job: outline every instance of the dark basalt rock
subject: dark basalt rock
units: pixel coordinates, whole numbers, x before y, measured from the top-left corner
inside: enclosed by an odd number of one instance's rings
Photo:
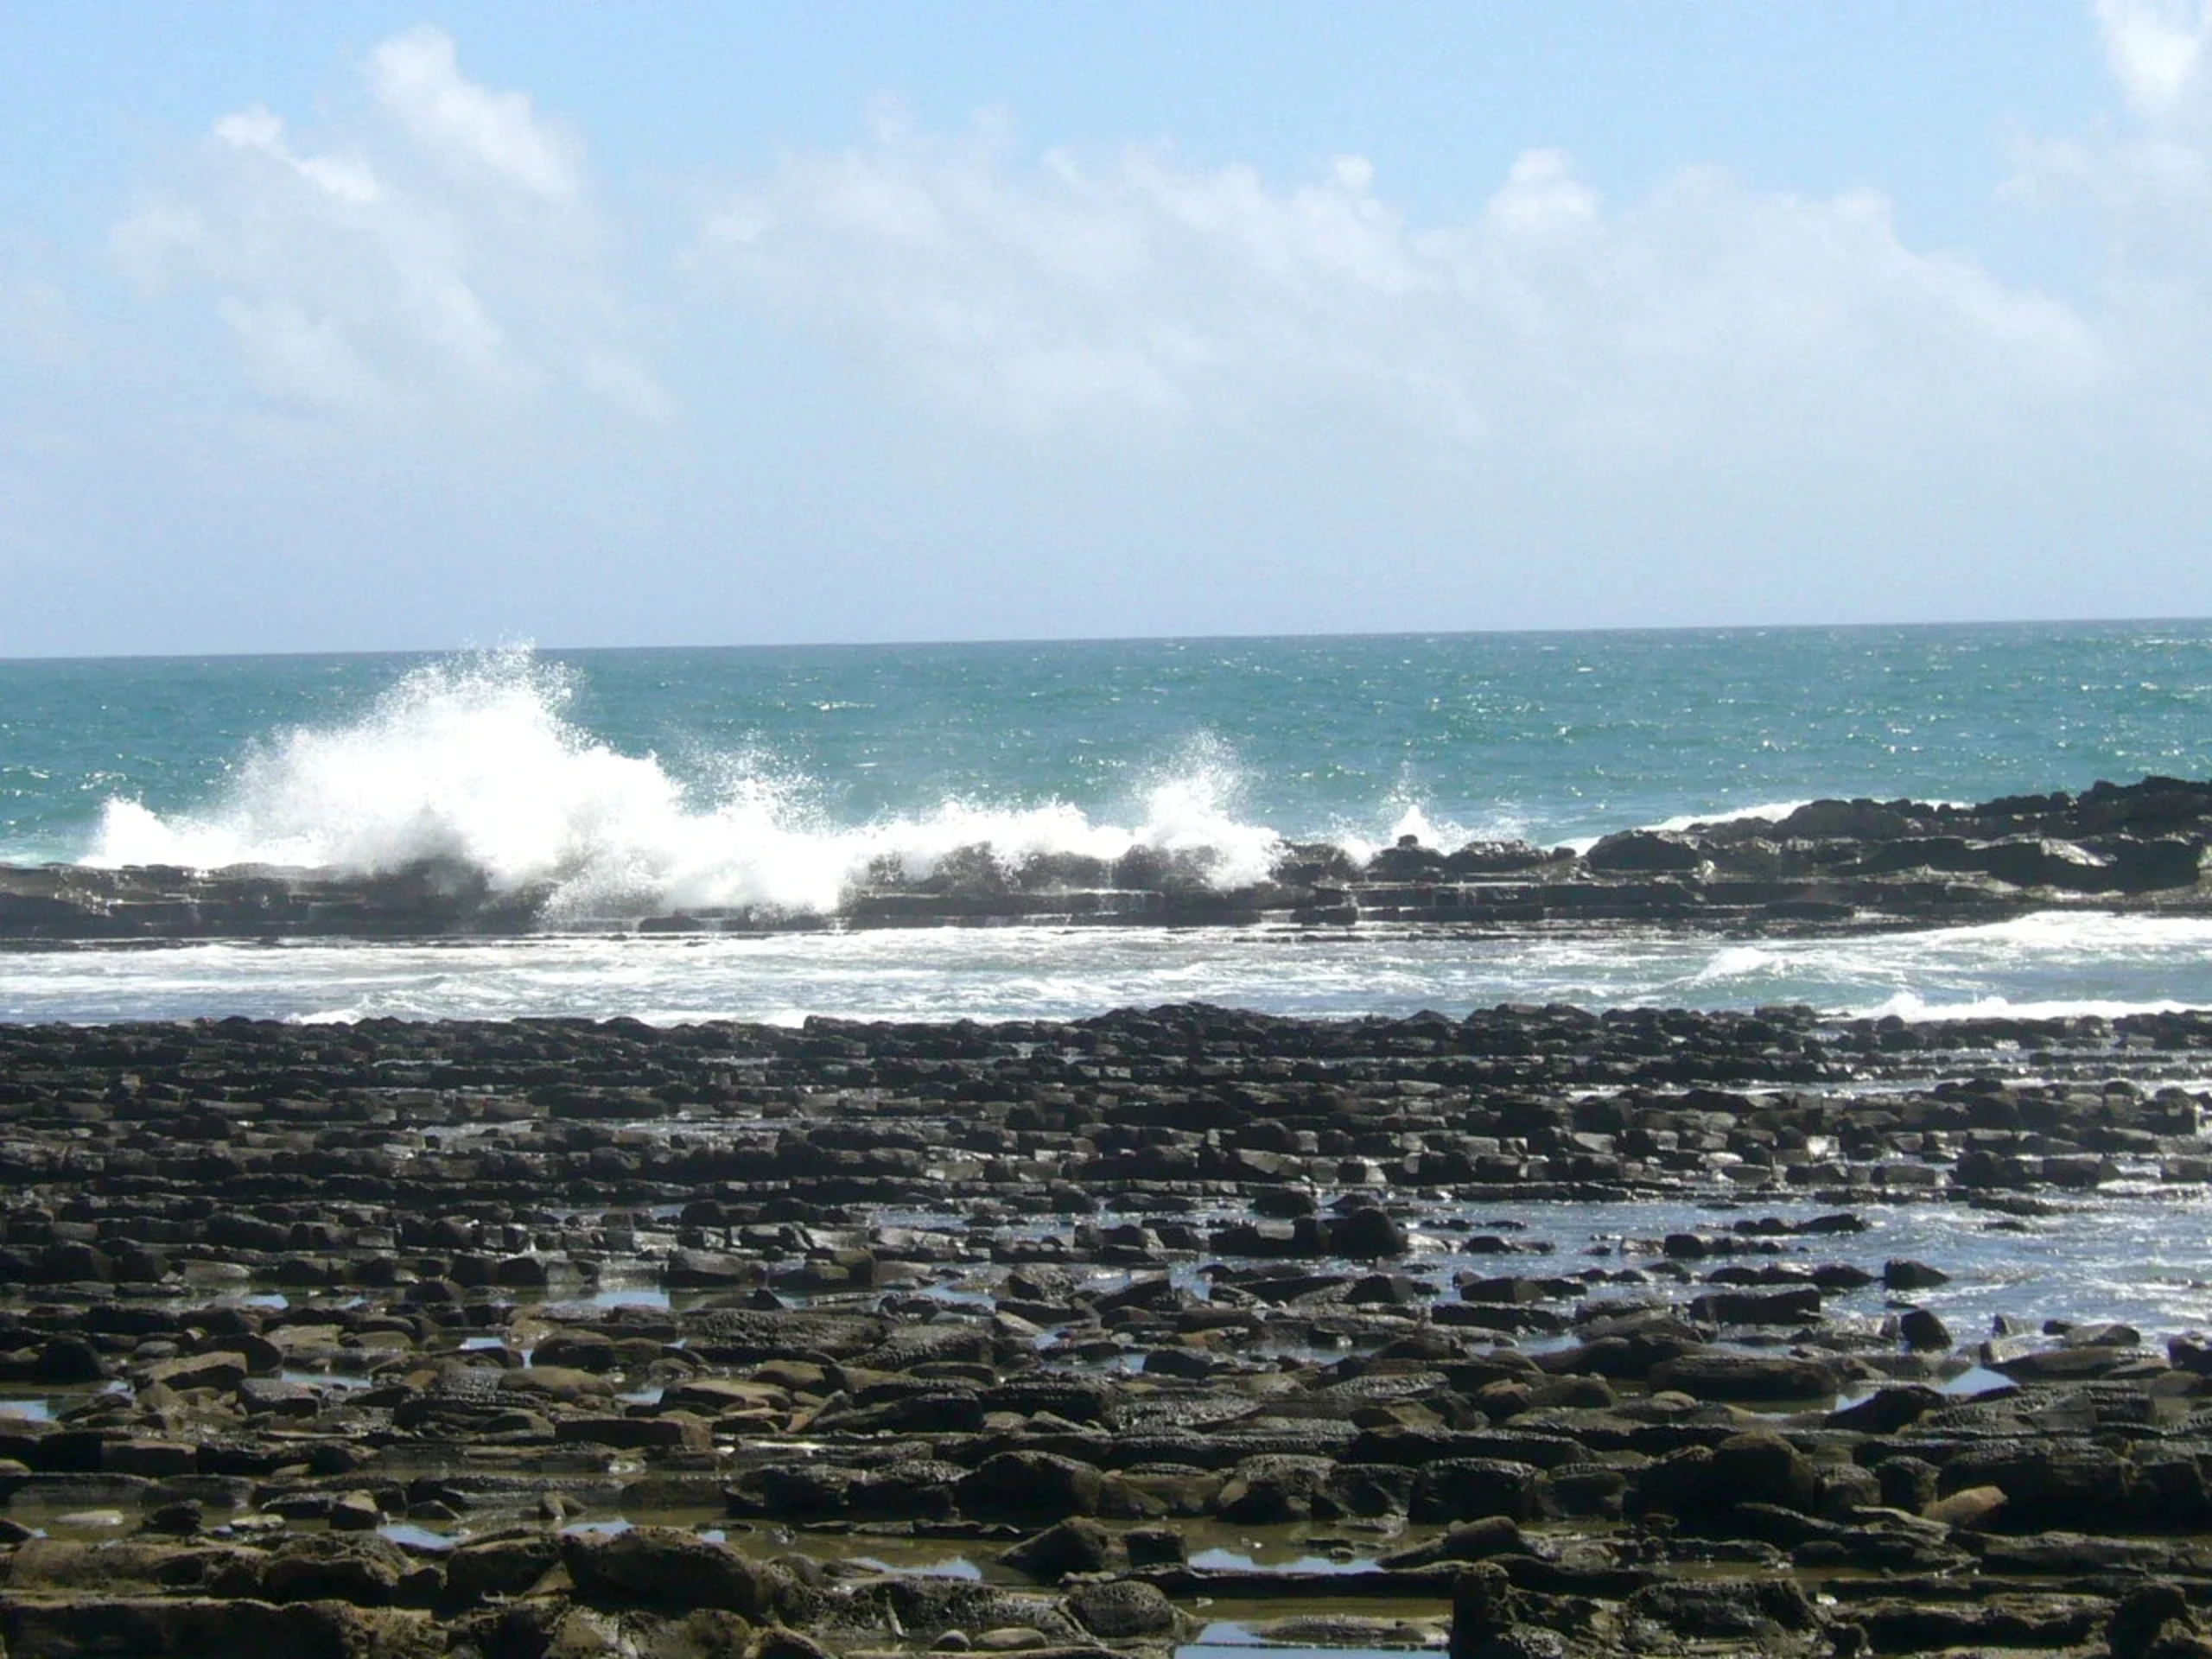
[[[1696,843],[1678,834],[1660,831],[1632,830],[1605,836],[1594,844],[1582,861],[1590,870],[1603,873],[1640,872],[1694,872],[1706,861],[1703,851]]]
[[[1815,1606],[1802,1587],[1789,1580],[1717,1580],[1654,1585],[1635,1592],[1624,1608],[1630,1618],[1648,1620],[1676,1635],[1694,1639],[1756,1639],[1782,1631],[1805,1631],[1818,1623]]]
[[[56,1418],[1,1417],[0,1635],[25,1650],[339,1654],[747,1653],[1166,1643],[1199,1598],[1327,1599],[1349,1620],[1465,1596],[1455,1651],[1608,1658],[1692,1647],[1809,1655],[1917,1641],[2090,1643],[2177,1655],[2204,1638],[2170,1603],[2124,1599],[2140,1582],[2212,1582],[2206,1344],[2022,1308],[1973,1354],[2017,1381],[1965,1395],[1936,1388],[1969,1362],[1931,1347],[1891,1287],[1946,1309],[1948,1262],[1898,1257],[1900,1209],[1941,1204],[2062,1237],[2065,1205],[2152,1203],[2131,1186],[2080,1199],[2075,1183],[2114,1158],[2205,1179],[2202,1077],[2212,1015],[1895,1023],[1758,1012],[1503,1007],[1409,1019],[1309,1022],[1190,1004],[1002,1027],[811,1021],[802,1029],[575,1021],[0,1027],[1,1371]],[[1356,1572],[1196,1567],[1205,1529],[1261,1527]],[[1659,1208],[1651,1236],[1594,1238],[1562,1216],[1625,1196]],[[963,1555],[988,1581],[963,1586],[874,1564],[912,1548]],[[96,1272],[136,1251],[161,1260],[146,1281]],[[671,1263],[704,1258],[714,1280],[671,1285]],[[435,1549],[396,1522],[463,1538]]]
[[[1173,1606],[1154,1586],[1137,1580],[1122,1580],[1081,1586],[1069,1595],[1069,1608],[1078,1621],[1094,1635],[1109,1642],[1171,1634],[1179,1624]]]
[[[1103,1573],[1120,1560],[1128,1561],[1128,1551],[1102,1524],[1086,1517],[1070,1517],[1001,1554],[1001,1560],[1039,1581],[1055,1584],[1072,1575]]]
[[[111,1597],[57,1602],[15,1600],[0,1603],[0,1637],[12,1654],[58,1656],[97,1655],[174,1656],[221,1653],[227,1659],[416,1659],[445,1650],[427,1614],[363,1610],[333,1602],[282,1607],[248,1599]]]
[[[1649,1382],[1654,1389],[1680,1391],[1700,1399],[1755,1403],[1820,1400],[1834,1395],[1842,1378],[1836,1366],[1823,1361],[1747,1353],[1711,1351],[1684,1354],[1660,1362],[1649,1371]]]
[[[1460,1457],[1442,1459],[1417,1469],[1408,1504],[1408,1516],[1416,1522],[1436,1522],[1470,1521],[1496,1516],[1516,1522],[1533,1519],[1537,1508],[1538,1470],[1526,1463],[1492,1458]]]
[[[991,1457],[960,1483],[959,1499],[962,1509],[978,1515],[1008,1516],[1074,1516],[1096,1514],[1103,1481],[1097,1468],[1073,1459],[1043,1451],[1010,1451]]]
[[[641,1526],[611,1535],[570,1532],[561,1539],[560,1557],[582,1598],[619,1604],[634,1602],[664,1607],[723,1609],[749,1617],[761,1616],[772,1606],[772,1586],[760,1569],[723,1544],[669,1527]]]
[[[410,1565],[398,1548],[378,1537],[310,1534],[287,1541],[260,1569],[256,1590],[264,1599],[277,1603],[334,1600],[378,1606],[392,1598]]]
[[[2212,832],[2212,785],[2152,777],[2133,785],[2100,784],[2081,795],[2022,796],[1966,808],[1904,801],[1816,801],[1776,822],[1751,818],[1667,831],[1629,829],[1601,838],[1582,856],[1512,842],[1474,842],[1455,850],[1426,846],[1409,836],[1360,864],[1339,847],[1286,844],[1270,880],[1241,889],[1216,887],[1208,855],[1136,848],[1112,861],[1066,855],[1033,855],[1011,867],[985,844],[954,849],[921,876],[886,862],[865,871],[830,915],[738,909],[562,918],[561,925],[633,926],[657,933],[932,925],[1029,921],[1055,925],[1372,924],[1516,930],[1530,926],[1598,928],[1624,922],[1726,932],[1850,931],[1989,920],[2056,905],[2212,914],[2201,868]],[[525,934],[545,925],[549,888],[499,889],[480,870],[432,861],[377,875],[248,866],[203,872],[150,866],[110,871],[69,865],[0,869],[0,943],[108,942],[175,938],[421,938]]]
[[[2082,1440],[2002,1440],[1967,1447],[1942,1465],[1942,1485],[1946,1493],[1984,1486],[1998,1488],[2006,1497],[2002,1521],[2006,1529],[2061,1526],[2123,1530],[2133,1514],[2137,1473],[2130,1459],[2108,1446]]]

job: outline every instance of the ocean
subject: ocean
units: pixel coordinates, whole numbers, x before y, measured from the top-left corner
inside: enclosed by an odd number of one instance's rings
[[[1510,1001],[1733,1007],[1793,1001],[1847,1013],[2102,1012],[2212,1004],[2212,923],[2075,914],[1852,939],[1728,941],[1634,931],[1496,938],[1415,931],[1001,926],[702,938],[637,937],[623,922],[677,905],[830,909],[845,883],[891,861],[916,875],[962,847],[1116,855],[1137,843],[1202,855],[1224,886],[1260,877],[1283,842],[1332,841],[1363,851],[1408,834],[1446,849],[1478,836],[1577,844],[1616,830],[1770,810],[1821,797],[1971,800],[2164,775],[2212,776],[2212,622],[2162,622],[960,645],[0,662],[0,863],[315,864],[375,871],[431,855],[467,861],[499,884],[556,883],[555,930],[531,939],[402,944],[322,941],[0,952],[0,1019],[80,1021],[243,1014],[296,1020],[626,1014],[647,1020],[1074,1017],[1128,1004],[1205,1001],[1313,1016],[1454,1010]]]

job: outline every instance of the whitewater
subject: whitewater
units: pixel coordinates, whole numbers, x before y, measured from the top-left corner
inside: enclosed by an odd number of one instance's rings
[[[434,858],[477,869],[497,888],[549,893],[549,937],[417,946],[321,942],[0,954],[0,1018],[92,1020],[246,1014],[296,1019],[626,1014],[648,1019],[1076,1016],[1133,1002],[1208,1000],[1296,1014],[1350,1015],[1519,1001],[1741,1007],[1780,1001],[1911,1019],[1972,1011],[2104,1012],[2212,1003],[2212,934],[2202,922],[2080,913],[1871,938],[1745,942],[1613,931],[1510,939],[1374,929],[1334,938],[1271,930],[1001,927],[681,940],[619,935],[608,925],[671,909],[731,906],[826,914],[856,882],[925,877],[956,858],[1115,860],[1142,849],[1226,888],[1262,881],[1290,845],[1332,842],[1361,858],[1406,835],[1445,849],[1479,837],[1580,846],[1612,830],[1782,813],[1823,796],[1961,800],[2212,770],[2212,626],[2166,623],[680,652],[542,652],[520,648],[439,658],[302,658],[0,664],[0,862],[317,867],[372,874]]]
[[[681,907],[754,906],[793,912],[831,912],[849,887],[874,870],[925,878],[957,850],[985,846],[1009,864],[1061,854],[1111,861],[1138,847],[1193,858],[1224,888],[1265,880],[1283,843],[1276,832],[1233,817],[1234,772],[1198,743],[1172,772],[1146,785],[1133,823],[1096,822],[1064,800],[1007,808],[948,795],[924,812],[841,826],[810,803],[811,785],[744,755],[718,756],[690,787],[652,754],[624,755],[564,718],[575,677],[517,650],[413,669],[351,725],[289,729],[250,748],[210,807],[165,816],[130,798],[108,798],[83,862],[96,867],[161,864],[212,869],[250,863],[382,874],[428,860],[451,860],[482,871],[501,889],[550,883],[552,919],[589,920]],[[1416,813],[1404,814],[1392,834],[1433,831]]]

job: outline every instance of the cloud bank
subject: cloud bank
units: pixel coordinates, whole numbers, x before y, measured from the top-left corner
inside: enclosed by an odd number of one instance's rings
[[[1034,146],[1006,116],[930,131],[887,106],[849,147],[788,149],[749,168],[712,156],[677,185],[601,177],[578,124],[471,75],[454,38],[425,26],[371,49],[344,115],[307,124],[259,105],[226,112],[120,196],[105,245],[78,261],[0,240],[0,535],[55,597],[0,621],[0,652],[440,643],[524,632],[580,643],[2212,611],[2212,580],[2190,558],[2212,400],[2212,4],[2099,0],[2114,109],[2091,130],[2013,142],[2005,208],[2095,251],[2080,283],[2044,292],[1955,247],[1916,245],[1878,189],[1796,194],[1688,163],[1638,197],[1611,200],[1565,153],[1535,142],[1465,211],[1415,219],[1364,158],[1346,154],[1287,181],[1153,143],[1084,152]]]
[[[744,302],[767,305],[870,353],[916,391],[983,419],[1045,424],[1114,404],[1146,416],[1341,395],[1446,444],[1478,445],[1535,422],[1562,439],[1676,443],[1707,423],[1758,424],[1847,396],[1889,410],[1934,404],[1959,416],[2084,388],[2101,372],[2102,350],[2091,324],[2055,299],[2009,289],[1961,255],[1905,246],[1882,195],[1864,190],[1827,200],[1758,194],[1712,168],[1686,168],[1644,202],[1610,207],[1557,150],[1529,149],[1465,222],[1416,228],[1390,205],[1364,159],[1346,156],[1312,182],[1274,188],[1248,168],[1198,168],[1157,149],[1133,149],[1090,165],[1058,151],[1029,164],[988,124],[953,141],[893,128],[845,154],[793,156],[708,219],[702,258]]]

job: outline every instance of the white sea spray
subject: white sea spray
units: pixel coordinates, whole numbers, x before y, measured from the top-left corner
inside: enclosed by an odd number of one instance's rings
[[[671,906],[759,906],[788,912],[828,912],[872,872],[926,880],[957,852],[985,848],[1005,868],[1058,855],[1108,863],[1139,849],[1166,856],[1195,878],[1227,889],[1265,880],[1282,849],[1279,834],[1237,816],[1238,770],[1224,746],[1196,740],[1138,788],[1126,814],[1097,819],[1064,800],[1007,804],[947,795],[931,809],[841,824],[812,804],[817,791],[757,756],[721,757],[716,789],[703,800],[655,754],[623,754],[569,719],[572,677],[525,651],[505,651],[417,667],[350,723],[291,728],[249,748],[213,802],[197,810],[160,814],[130,798],[109,798],[85,863],[102,868],[155,863],[212,869],[255,863],[374,874],[435,859],[478,868],[499,889],[550,884],[555,918],[637,915]]]

